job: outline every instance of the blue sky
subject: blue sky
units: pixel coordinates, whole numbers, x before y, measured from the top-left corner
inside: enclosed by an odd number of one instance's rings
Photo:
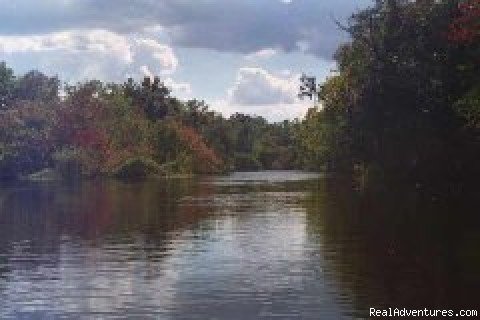
[[[4,60],[19,73],[35,68],[50,75],[58,75],[62,80],[73,82],[94,78],[106,81],[121,81],[130,76],[139,79],[147,75],[159,75],[175,94],[185,99],[192,98],[204,99],[215,109],[227,115],[236,111],[261,115],[272,121],[303,116],[308,104],[296,98],[299,74],[306,72],[324,80],[335,67],[332,57],[336,47],[348,38],[337,27],[334,20],[343,21],[355,11],[369,5],[368,0],[70,0],[0,0],[0,60]]]

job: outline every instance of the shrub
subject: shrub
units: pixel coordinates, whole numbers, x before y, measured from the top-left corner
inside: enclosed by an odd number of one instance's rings
[[[234,164],[235,169],[240,171],[245,170],[257,170],[261,168],[261,163],[255,158],[249,154],[242,154],[240,153],[235,155]]]
[[[55,169],[63,179],[70,179],[77,178],[83,175],[86,175],[86,169],[82,164],[82,160],[83,156],[81,150],[73,148],[64,148],[54,153],[53,157]]]
[[[15,179],[18,175],[18,167],[15,155],[10,152],[6,151],[8,150],[2,150],[0,147],[0,180],[11,180]]]
[[[147,158],[131,158],[126,161],[122,164],[114,171],[113,175],[118,178],[123,179],[143,179],[149,176],[161,174],[163,170],[160,167],[154,160]]]

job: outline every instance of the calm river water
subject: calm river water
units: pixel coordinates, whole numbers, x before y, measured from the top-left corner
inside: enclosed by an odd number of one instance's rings
[[[0,319],[241,319],[368,319],[368,307],[399,307],[478,308],[480,281],[480,235],[476,217],[460,206],[432,204],[420,206],[410,198],[394,197],[384,201],[360,201],[355,191],[345,185],[314,174],[272,171],[253,173],[236,173],[229,176],[134,183],[109,182],[86,182],[78,184],[36,183],[0,187]]]

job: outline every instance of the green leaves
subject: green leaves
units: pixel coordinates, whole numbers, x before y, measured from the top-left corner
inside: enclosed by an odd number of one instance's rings
[[[460,99],[455,103],[455,108],[458,113],[464,118],[468,127],[475,129],[480,130],[480,84],[478,84],[470,90]]]
[[[478,145],[480,130],[479,42],[470,41],[473,33],[471,17],[477,15],[476,0],[452,1],[423,1],[379,0],[370,8],[354,14],[345,30],[351,34],[351,41],[339,47],[335,56],[338,66],[339,73],[326,81],[319,92],[322,108],[312,110],[298,128],[298,140],[304,156],[304,161],[311,167],[316,166],[311,163],[317,161],[317,166],[332,170],[352,171],[356,168],[376,168],[369,171],[384,175],[394,175],[406,180],[429,182],[442,176],[442,172],[446,170],[460,180],[465,178],[469,170],[475,173],[476,161],[480,155],[480,149]],[[458,44],[448,36],[453,24],[457,27],[468,28],[469,40]]]

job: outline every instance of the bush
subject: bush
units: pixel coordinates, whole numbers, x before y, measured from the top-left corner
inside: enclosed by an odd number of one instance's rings
[[[161,174],[162,170],[158,164],[154,160],[147,158],[131,158],[126,161],[122,164],[114,171],[113,176],[122,179],[143,179],[149,176]]]
[[[54,153],[53,157],[55,169],[62,178],[67,179],[74,179],[86,174],[84,167],[82,164],[82,155],[80,150],[72,148],[66,148],[61,150]]]
[[[235,155],[234,164],[235,170],[243,171],[248,170],[259,170],[262,166],[260,162],[255,158],[252,156],[248,154],[237,154]]]
[[[17,163],[15,155],[5,150],[0,150],[0,180],[12,180],[18,177],[18,173],[19,175]]]

